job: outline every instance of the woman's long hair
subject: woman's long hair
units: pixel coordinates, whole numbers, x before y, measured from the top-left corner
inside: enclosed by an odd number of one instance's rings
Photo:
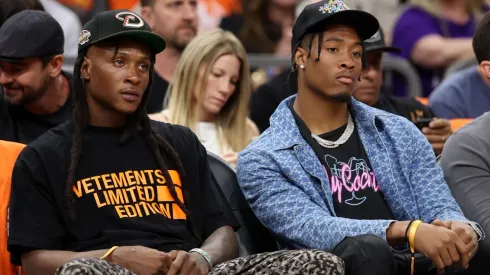
[[[268,10],[271,0],[249,0],[243,8],[243,17],[244,19],[242,28],[238,35],[248,53],[265,53],[274,54],[276,47],[282,36],[282,28],[281,26],[270,21],[268,17]]]
[[[219,132],[218,137],[221,145],[225,144],[238,153],[250,142],[246,124],[251,93],[251,86],[249,68],[245,50],[239,40],[230,32],[217,29],[199,35],[191,41],[182,54],[174,73],[172,83],[167,94],[168,100],[169,122],[186,126],[195,131],[199,118],[199,107],[202,103],[207,84],[207,80],[214,64],[219,57],[226,55],[235,55],[239,60],[241,65],[239,78],[235,91],[230,97],[217,116],[215,123]]]
[[[149,73],[149,83],[143,95],[142,100],[136,111],[128,117],[126,128],[120,139],[120,143],[124,144],[130,141],[137,134],[138,128],[142,128],[142,133],[161,171],[166,180],[170,192],[176,203],[187,216],[187,223],[190,229],[199,240],[200,235],[191,222],[191,214],[182,200],[178,197],[174,183],[168,171],[168,167],[166,160],[170,161],[177,167],[177,171],[183,182],[186,174],[180,159],[177,153],[167,140],[152,130],[149,117],[146,112],[146,102],[150,93],[153,81],[155,56],[153,53]],[[71,218],[75,220],[76,216],[75,205],[76,201],[74,196],[73,187],[76,183],[77,173],[78,166],[83,154],[83,137],[89,123],[89,110],[86,98],[86,82],[81,75],[81,70],[87,51],[83,50],[78,55],[74,66],[73,79],[74,99],[72,145],[71,150],[71,158],[65,190],[65,199],[66,207]],[[115,41],[115,56],[118,51],[117,41]],[[183,191],[184,201],[188,199],[186,192]],[[163,157],[162,152],[164,153],[165,157]]]

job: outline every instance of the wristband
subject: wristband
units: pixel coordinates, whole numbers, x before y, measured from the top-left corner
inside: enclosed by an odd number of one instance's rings
[[[408,242],[409,242],[408,233],[411,226],[414,221],[415,220],[411,220],[408,225],[406,229],[405,233],[404,237],[405,235],[405,241]]]
[[[114,246],[108,250],[100,259],[103,260],[106,258],[115,251],[118,247],[119,246]]]
[[[189,253],[193,253],[194,252],[199,254],[205,258],[208,263],[209,267],[209,270],[212,270],[213,266],[211,259],[209,255],[205,250],[199,248],[195,248],[191,250],[190,249]]]
[[[414,245],[415,241],[416,232],[419,226],[422,222],[421,220],[415,220],[417,221],[413,221],[413,222],[409,228],[408,236],[410,248],[411,254],[412,252],[411,263],[411,274],[414,275],[415,271],[415,243]]]

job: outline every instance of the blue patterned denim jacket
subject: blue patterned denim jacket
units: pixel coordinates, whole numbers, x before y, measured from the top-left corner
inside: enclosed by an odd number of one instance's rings
[[[253,211],[261,222],[278,237],[279,241],[289,248],[313,248],[330,251],[347,236],[370,234],[386,239],[386,231],[392,221],[388,220],[356,220],[337,217],[334,210],[331,187],[322,165],[313,150],[301,135],[291,112],[287,106],[294,101],[295,95],[282,102],[271,118],[271,126],[239,154],[237,169],[238,179],[245,196]],[[396,220],[409,220],[420,219],[428,223],[436,219],[469,222],[452,196],[448,187],[445,183],[442,170],[437,163],[431,146],[421,132],[410,122],[404,118],[373,108],[352,99],[351,110],[359,135],[386,200]]]

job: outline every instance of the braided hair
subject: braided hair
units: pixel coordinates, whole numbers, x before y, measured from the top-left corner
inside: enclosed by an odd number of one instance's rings
[[[130,142],[140,127],[143,135],[150,149],[153,153],[157,163],[166,180],[167,186],[175,202],[187,216],[188,225],[191,231],[200,241],[200,235],[191,223],[191,213],[182,200],[178,197],[175,185],[168,171],[168,166],[162,155],[161,151],[177,166],[177,170],[183,182],[186,174],[179,156],[175,150],[166,139],[159,135],[152,129],[150,120],[146,112],[146,103],[150,94],[153,81],[155,58],[155,54],[152,53],[148,85],[142,97],[142,101],[135,112],[129,116],[125,129],[118,143],[123,144]],[[83,136],[87,128],[89,121],[89,113],[86,95],[85,82],[81,76],[81,68],[87,53],[87,49],[83,49],[78,55],[74,67],[73,79],[74,97],[74,107],[72,116],[73,122],[73,128],[71,154],[71,159],[64,195],[67,208],[71,217],[75,220],[75,198],[72,189],[76,181],[76,174],[79,163],[82,156],[83,146]],[[116,44],[114,56],[118,53],[118,47]],[[186,192],[182,192],[186,202],[187,198]]]
[[[297,44],[295,48],[300,47],[308,50],[308,56],[307,54],[308,59],[311,55],[311,52],[313,47],[313,43],[316,36],[317,38],[317,57],[315,58],[315,62],[319,62],[320,60],[321,51],[323,40],[323,36],[324,32],[322,30],[318,30],[316,31],[312,31],[304,35],[304,36]],[[367,68],[367,53],[366,55],[364,44],[362,44],[363,52],[361,58],[362,67],[363,69]],[[294,53],[291,60],[292,66],[291,71],[293,71],[297,69],[297,65],[294,60]]]

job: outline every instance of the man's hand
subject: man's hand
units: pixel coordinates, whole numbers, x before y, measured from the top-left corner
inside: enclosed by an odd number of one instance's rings
[[[449,121],[445,119],[434,118],[430,123],[429,127],[425,127],[421,130],[431,144],[436,154],[439,155],[442,151],[445,143],[448,138],[452,133],[451,125]]]
[[[447,221],[435,220],[433,223],[434,225],[443,226],[451,230],[456,233],[466,246],[469,253],[469,258],[474,257],[478,250],[478,235],[471,226],[465,223],[460,222],[456,221]]]
[[[466,268],[470,260],[468,248],[458,236],[455,232],[445,227],[422,223],[417,229],[414,242],[416,251],[421,253],[430,258],[435,266],[437,267],[439,274],[443,274],[445,267],[449,267],[460,262]]]
[[[139,275],[167,274],[172,264],[172,259],[171,255],[157,250],[140,246],[124,246],[116,249],[108,258],[109,261],[119,265]]]
[[[209,273],[209,265],[207,261],[203,256],[198,253],[190,253],[183,251],[172,251],[168,254],[174,259],[167,274],[168,275],[205,275]]]

